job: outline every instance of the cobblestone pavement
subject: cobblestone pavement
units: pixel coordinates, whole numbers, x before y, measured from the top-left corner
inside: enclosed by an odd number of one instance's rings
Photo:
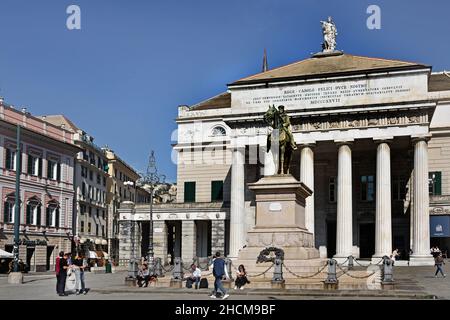
[[[118,299],[123,300],[209,300],[210,289],[195,290],[191,289],[157,288],[132,288],[124,286],[125,273],[107,274],[96,274],[86,273],[86,286],[92,290],[86,295],[79,295],[71,294],[65,297],[59,297],[56,293],[56,280],[53,273],[45,273],[43,274],[26,274],[22,285],[7,284],[7,275],[0,275],[0,300],[16,299],[35,300],[114,300]],[[414,299],[418,298],[425,299],[434,296],[439,299],[450,299],[450,278],[434,278],[434,267],[395,267],[394,276],[396,283],[394,290],[384,291],[322,291],[303,290],[299,291],[292,290],[284,291],[256,290],[257,289],[240,291],[230,290],[229,300],[296,300],[325,299],[329,300],[342,299]]]

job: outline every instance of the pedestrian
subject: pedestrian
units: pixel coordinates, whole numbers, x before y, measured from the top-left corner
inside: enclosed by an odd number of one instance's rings
[[[148,287],[148,283],[150,279],[150,272],[148,268],[147,264],[143,264],[138,273],[137,278],[137,285],[140,287]]]
[[[187,281],[186,285],[189,289],[190,288],[192,287],[192,283],[194,283],[195,287],[195,289],[198,289],[201,278],[201,270],[194,264],[192,264],[191,267],[191,275],[187,278],[186,282]],[[189,285],[190,283],[190,287]]]
[[[221,253],[216,251],[215,258],[213,261],[213,276],[215,277],[214,288],[214,293],[209,297],[213,298],[217,298],[218,291],[221,291],[222,295],[222,299],[225,299],[229,297],[229,296],[223,286],[222,282],[222,278],[224,277],[229,278],[228,273],[224,259],[221,258]]]
[[[59,287],[60,289],[60,280],[61,282],[60,275],[60,262],[62,258],[63,260],[64,252],[62,251],[61,250],[56,258],[55,264],[56,280],[57,278],[56,286],[56,290],[57,294],[60,294]]]
[[[240,266],[239,264],[238,270],[236,274],[235,286],[234,288],[235,290],[239,289],[243,290],[246,284],[249,284],[250,282],[247,277],[247,274],[245,268],[243,264],[241,264]]]
[[[59,263],[59,281],[58,292],[59,296],[66,296],[65,289],[66,280],[67,276],[68,263],[68,254],[64,254],[62,258],[60,258]]]
[[[75,257],[74,264],[75,268],[76,284],[76,295],[82,294],[82,293],[86,294],[87,292],[86,288],[85,287],[85,275],[84,273],[85,265],[83,257],[79,254]]]
[[[440,253],[437,257],[436,255],[435,262],[436,270],[435,275],[435,277],[436,279],[439,272],[443,275],[444,279],[446,276],[447,275],[443,272],[442,265],[445,264],[444,258],[442,257],[442,253]]]

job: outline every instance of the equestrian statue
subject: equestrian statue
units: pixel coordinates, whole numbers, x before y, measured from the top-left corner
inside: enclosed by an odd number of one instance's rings
[[[271,105],[264,116],[264,120],[273,130],[268,134],[267,141],[267,152],[269,152],[273,142],[277,142],[279,146],[278,152],[278,174],[289,174],[289,169],[293,151],[297,149],[296,143],[292,134],[290,121],[289,117],[285,111],[283,105],[281,105],[276,109],[275,105]]]

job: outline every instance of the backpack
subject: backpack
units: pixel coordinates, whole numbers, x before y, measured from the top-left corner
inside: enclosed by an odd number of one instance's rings
[[[200,281],[199,288],[208,288],[208,282],[207,278],[202,278]]]
[[[192,284],[193,282],[189,277],[186,281],[186,288],[192,288]]]

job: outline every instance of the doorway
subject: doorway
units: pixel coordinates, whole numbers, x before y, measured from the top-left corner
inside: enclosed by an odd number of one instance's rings
[[[336,253],[336,221],[327,221],[327,256],[328,258],[332,258]]]
[[[371,258],[375,252],[375,224],[373,223],[362,223],[360,224],[359,225],[359,238],[360,254],[360,258]]]
[[[196,226],[196,256],[200,258],[206,258],[211,255],[211,221],[207,220],[198,220],[195,222]]]
[[[47,246],[46,264],[46,270],[49,271],[51,270],[51,260],[52,254],[54,250],[54,246]]]
[[[174,263],[174,258],[176,257],[180,257],[181,259],[181,248],[182,244],[181,239],[181,221],[167,221],[167,252],[170,257],[169,263],[172,264]]]

